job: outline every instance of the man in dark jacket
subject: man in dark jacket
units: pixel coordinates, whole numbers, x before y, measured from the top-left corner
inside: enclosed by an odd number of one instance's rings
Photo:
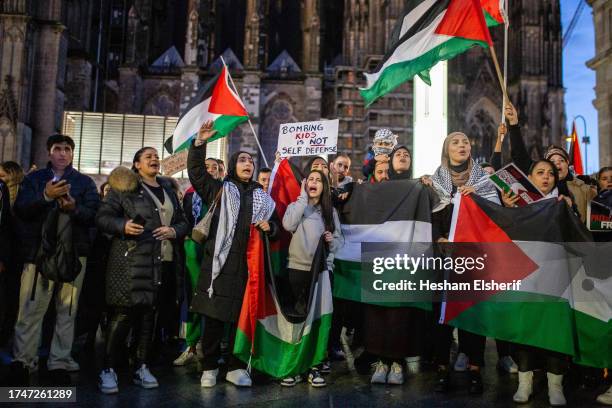
[[[15,213],[20,224],[19,232],[21,240],[21,247],[24,264],[19,297],[19,311],[15,331],[13,368],[19,370],[36,371],[38,358],[37,354],[43,319],[55,290],[55,285],[59,286],[56,291],[56,320],[54,333],[47,365],[50,372],[54,371],[58,378],[67,379],[66,372],[77,371],[81,368],[71,355],[78,301],[85,273],[86,258],[89,253],[89,237],[88,230],[92,227],[99,204],[99,198],[94,181],[89,177],[80,173],[72,167],[74,143],[70,137],[62,135],[53,135],[48,138],[47,143],[49,162],[46,168],[29,173],[24,180],[14,206]],[[41,243],[42,226],[52,208],[59,208],[71,216],[74,247],[79,257],[82,267],[81,271],[73,282],[64,283],[49,281],[36,271],[36,255]]]

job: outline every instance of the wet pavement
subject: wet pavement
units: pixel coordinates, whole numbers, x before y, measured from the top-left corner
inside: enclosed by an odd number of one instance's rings
[[[211,389],[200,388],[200,373],[196,365],[185,367],[172,367],[170,355],[161,357],[151,370],[158,379],[161,387],[151,390],[146,390],[131,384],[131,375],[125,369],[119,372],[119,393],[115,395],[102,395],[97,388],[97,379],[100,353],[78,353],[82,369],[80,373],[70,375],[77,388],[77,404],[42,404],[46,407],[62,406],[150,408],[155,407],[231,407],[240,406],[273,408],[280,407],[296,408],[313,407],[510,407],[518,407],[512,401],[512,396],[516,389],[517,375],[500,373],[496,368],[496,355],[494,343],[490,340],[487,345],[486,360],[487,365],[483,370],[484,393],[480,396],[472,396],[467,393],[467,373],[452,373],[453,389],[447,394],[435,394],[432,389],[435,379],[435,372],[430,368],[423,368],[421,373],[408,376],[404,385],[399,386],[381,385],[370,385],[368,376],[358,374],[352,366],[352,360],[333,363],[332,373],[327,376],[328,387],[316,389],[303,382],[291,388],[283,387],[263,376],[255,376],[253,388],[237,388],[225,382],[220,374],[217,386]],[[604,391],[606,387],[584,389],[569,383],[565,388],[568,406],[583,407],[597,406],[595,399],[597,394]],[[531,402],[520,407],[548,407],[545,372],[537,372],[534,386],[535,394]],[[45,370],[32,376],[32,383],[45,385]],[[7,366],[0,366],[0,379],[7,374]],[[26,407],[30,404],[18,404]]]

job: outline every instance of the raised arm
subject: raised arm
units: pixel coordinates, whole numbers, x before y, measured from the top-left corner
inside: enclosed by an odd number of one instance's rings
[[[214,179],[206,170],[205,166],[206,150],[206,143],[216,132],[212,127],[212,121],[207,121],[200,129],[197,137],[192,144],[189,150],[187,162],[188,174],[191,184],[202,199],[210,207],[217,193],[222,186],[222,181]]]
[[[508,121],[509,129],[511,152],[511,156],[513,161],[523,172],[527,173],[531,167],[532,161],[527,151],[524,141],[522,137],[517,113],[515,107],[507,101],[504,113]]]

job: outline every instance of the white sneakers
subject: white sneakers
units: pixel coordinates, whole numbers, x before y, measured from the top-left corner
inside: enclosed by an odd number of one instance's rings
[[[99,375],[98,386],[101,392],[105,394],[113,394],[118,392],[118,380],[116,374],[112,368],[108,368],[103,370]],[[145,364],[142,364],[140,368],[133,373],[133,383],[146,389],[157,388],[159,385],[157,380],[151,373]]]
[[[118,392],[118,385],[117,376],[113,369],[109,368],[102,371],[99,376],[98,386],[101,392],[105,394],[113,394]]]
[[[533,391],[533,371],[528,371],[526,372],[518,372],[519,383],[518,388],[516,392],[513,397],[514,402],[521,403],[527,403]]]
[[[375,370],[371,378],[371,384],[386,384],[387,380],[387,375],[389,371],[389,367],[381,361],[378,361],[375,365]]]
[[[176,366],[184,366],[188,364],[193,363],[197,361],[197,355],[195,351],[193,351],[189,346],[181,355],[173,361],[173,365]]]
[[[551,406],[566,406],[566,400],[563,393],[563,387],[562,385],[563,375],[557,375],[547,372],[549,402]],[[513,397],[513,400],[518,403],[527,403],[533,391],[533,371],[518,372],[519,380],[519,385],[517,390]]]
[[[551,406],[566,406],[566,400],[564,396],[562,383],[563,375],[557,375],[547,372],[549,402]]]
[[[403,370],[401,365],[395,362],[391,364],[391,366],[390,370],[387,376],[387,383],[389,384],[396,385],[400,385],[404,383],[404,379]]]
[[[597,402],[601,404],[608,405],[612,405],[612,385],[607,391],[597,397]]]
[[[251,387],[252,383],[249,373],[244,369],[238,369],[230,371],[226,374],[225,380],[237,386],[242,387]]]
[[[458,372],[465,372],[468,368],[469,363],[469,359],[465,353],[459,353],[455,362],[454,366],[454,370]]]
[[[251,387],[252,381],[248,372],[244,369],[239,369],[227,372],[225,379],[229,382],[237,386],[242,387]],[[201,387],[208,388],[214,387],[217,381],[218,369],[208,370],[203,371],[201,378]]]
[[[201,387],[208,388],[214,387],[216,384],[216,378],[218,374],[219,369],[215,369],[213,370],[207,370],[203,371],[201,378]]]
[[[142,364],[140,368],[134,373],[133,380],[134,384],[138,385],[146,389],[155,388],[159,386],[157,379],[153,376],[147,367],[146,364]]]

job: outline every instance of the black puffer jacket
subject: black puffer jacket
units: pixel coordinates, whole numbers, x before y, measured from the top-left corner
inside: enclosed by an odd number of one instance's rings
[[[258,188],[262,188],[260,184],[252,181],[247,183],[232,180],[240,192],[240,208],[232,244],[226,261],[214,283],[214,293],[211,299],[206,291],[210,286],[212,274],[212,263],[214,252],[216,233],[219,221],[221,206],[217,205],[211,224],[210,234],[204,245],[203,261],[199,281],[189,310],[227,322],[236,322],[239,316],[248,277],[246,254],[247,245],[249,238],[253,207],[253,191]],[[195,190],[203,198],[203,203],[210,207],[224,182],[212,178],[205,169],[204,162],[206,155],[206,143],[199,147],[191,147],[188,158],[188,172],[190,180]],[[275,238],[278,230],[278,218],[274,212],[273,218],[269,220],[270,228],[269,235],[271,239]],[[236,163],[237,152],[228,165],[228,173],[232,173],[232,169]]]
[[[156,206],[150,196],[145,191],[136,174],[125,167],[114,169],[109,178],[111,190],[103,202],[96,218],[96,222],[100,231],[112,237],[111,248],[109,253],[106,277],[106,300],[110,306],[128,307],[137,305],[150,306],[156,305],[159,287],[165,283],[161,281],[162,274],[161,243],[152,236],[152,232],[162,225]],[[177,303],[181,301],[184,287],[184,249],[182,241],[188,231],[188,225],[182,209],[169,181],[163,178],[156,179],[171,199],[174,209],[174,215],[170,226],[175,230],[177,236],[173,243],[174,255],[174,268],[176,275]],[[136,237],[124,235],[124,227],[127,219],[134,219],[138,214],[145,219],[144,233]]]

